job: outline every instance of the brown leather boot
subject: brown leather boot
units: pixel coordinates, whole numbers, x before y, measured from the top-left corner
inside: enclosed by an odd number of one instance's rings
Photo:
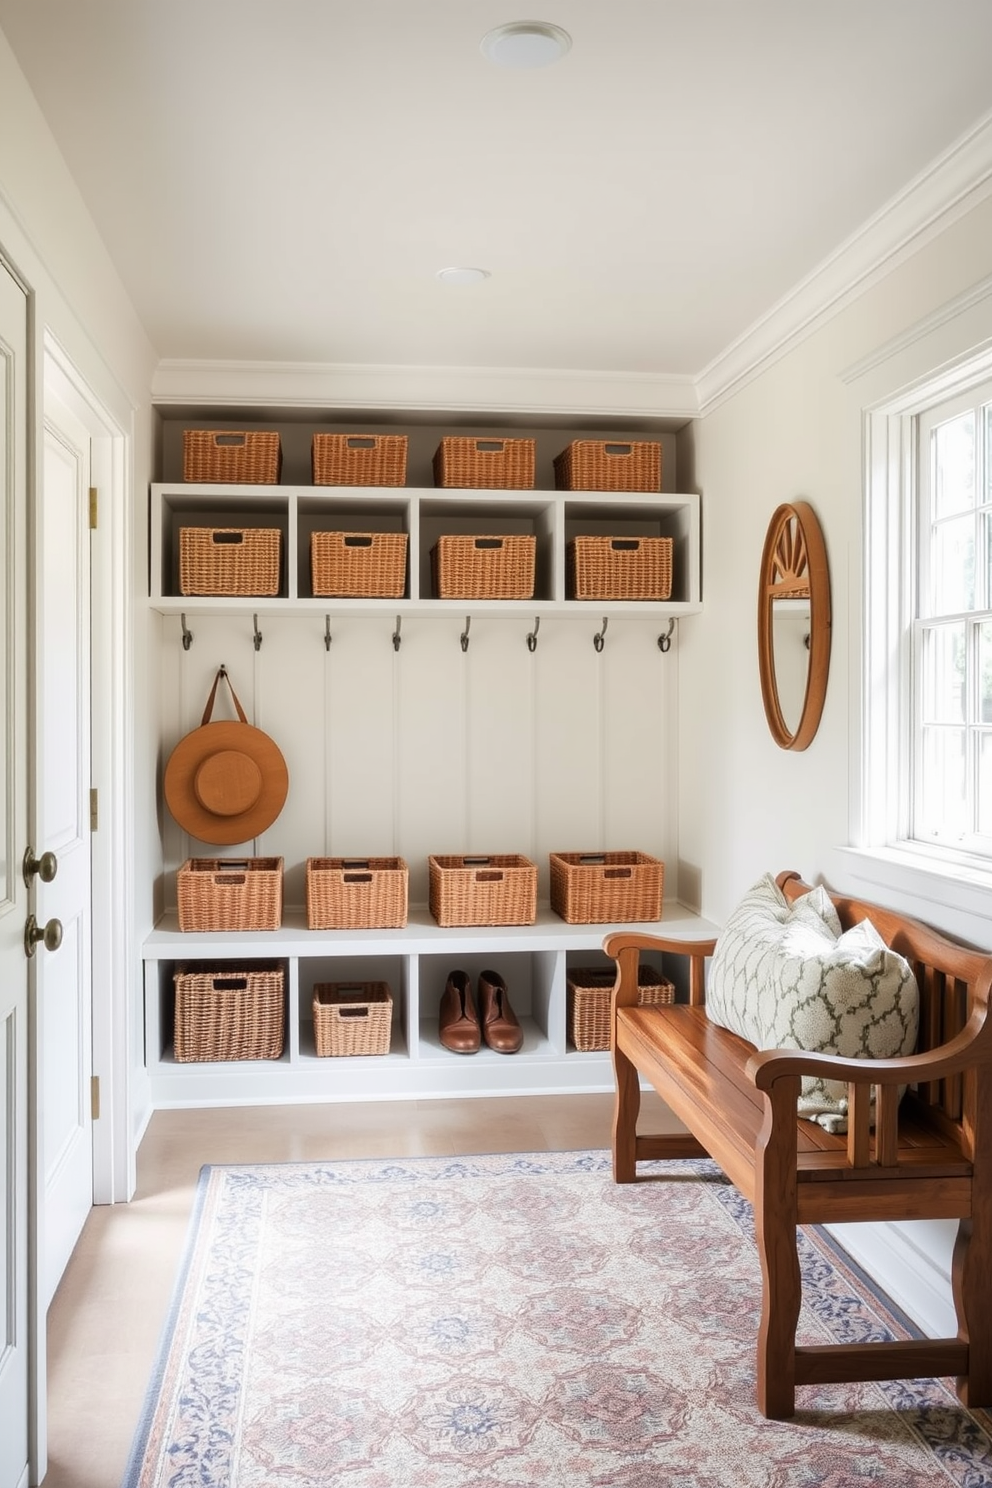
[[[456,970],[449,973],[440,1004],[439,1019],[439,1034],[441,1045],[453,1053],[467,1054],[478,1052],[481,1043],[479,1018],[472,996],[470,979],[464,971]]]
[[[493,971],[482,971],[479,976],[478,989],[482,1034],[488,1046],[496,1052],[509,1054],[518,1052],[523,1045],[523,1032],[510,1005],[505,982],[499,974]]]

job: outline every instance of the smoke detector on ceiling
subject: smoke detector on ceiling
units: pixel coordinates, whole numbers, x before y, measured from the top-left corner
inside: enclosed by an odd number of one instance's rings
[[[499,26],[485,35],[479,45],[483,54],[495,64],[509,68],[526,69],[547,66],[557,61],[567,53],[571,46],[571,37],[563,29],[550,23],[531,21],[523,21]]]

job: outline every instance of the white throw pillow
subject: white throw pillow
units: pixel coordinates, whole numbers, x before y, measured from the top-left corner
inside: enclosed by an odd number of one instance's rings
[[[919,991],[907,960],[887,947],[868,919],[843,932],[828,893],[818,887],[790,905],[770,874],[763,877],[742,899],[719,936],[711,964],[706,995],[707,1014],[712,1021],[741,1035],[760,1049],[791,1048],[863,1058],[884,1058],[913,1053],[917,1042]],[[846,1130],[847,1083],[804,1077],[798,1111],[836,1132]]]

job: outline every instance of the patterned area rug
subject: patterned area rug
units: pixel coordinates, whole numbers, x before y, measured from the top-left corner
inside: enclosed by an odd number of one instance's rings
[[[992,1484],[990,1418],[961,1408],[946,1381],[803,1387],[793,1422],[767,1423],[755,1407],[753,1358],[760,1283],[749,1208],[710,1163],[688,1161],[655,1168],[667,1181],[616,1187],[604,1152],[205,1168],[160,1363],[135,1440],[125,1488],[545,1488],[862,1488],[868,1483],[914,1488]],[[818,1232],[801,1235],[804,1300],[801,1342],[910,1336],[911,1330]]]

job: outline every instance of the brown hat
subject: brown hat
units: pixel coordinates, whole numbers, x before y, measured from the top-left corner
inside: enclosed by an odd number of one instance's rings
[[[266,829],[278,817],[288,794],[288,770],[280,749],[266,733],[250,725],[223,666],[214,680],[200,727],[183,737],[170,756],[164,772],[164,795],[170,812],[182,828],[198,840],[217,846],[244,842]],[[240,721],[210,721],[220,677],[227,681]]]

